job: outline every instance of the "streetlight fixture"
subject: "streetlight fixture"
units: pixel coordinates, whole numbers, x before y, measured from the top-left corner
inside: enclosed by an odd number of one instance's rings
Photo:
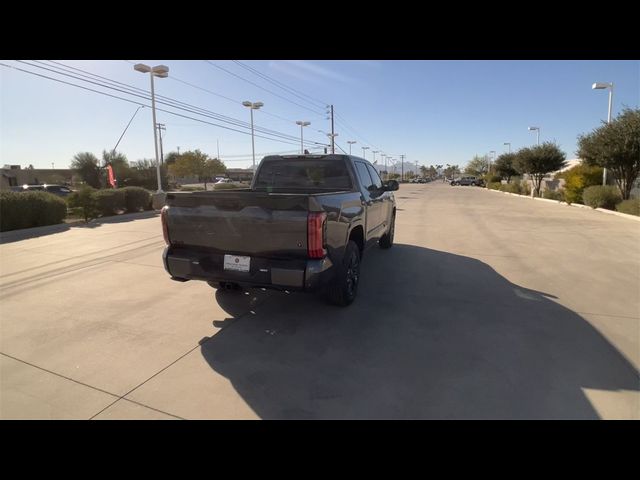
[[[159,65],[153,67],[140,63],[134,65],[134,70],[143,73],[150,73],[151,94],[152,110],[152,115],[154,138],[155,155],[156,159],[157,175],[157,180],[158,188],[157,193],[163,193],[161,183],[161,176],[156,125],[155,97],[154,88],[154,77],[164,78],[168,77],[169,68],[164,65]]]
[[[251,124],[252,146],[253,170],[255,174],[255,151],[254,134],[253,111],[258,109],[264,105],[263,102],[255,102],[245,101],[241,103],[244,106],[250,108],[251,116]]]
[[[493,162],[495,162],[496,151],[491,151],[488,153],[492,154],[492,158],[489,161],[488,169],[488,173],[492,172],[491,171],[491,167],[492,159],[493,159]]]
[[[349,153],[351,156],[352,151],[351,149],[353,144],[357,143],[357,141],[347,141],[347,142],[349,145]]]
[[[613,83],[597,82],[592,85],[592,89],[608,89],[609,91],[608,117],[607,123],[609,124],[611,123],[612,105]],[[607,172],[605,167],[603,170],[603,185],[606,185]]]
[[[511,143],[509,142],[504,142],[504,145],[508,145],[508,152],[511,153]]]
[[[373,164],[375,165],[376,162],[375,157],[376,153],[377,153],[380,151],[372,150],[373,156]]]
[[[527,128],[529,129],[527,130],[532,131],[536,131],[537,133],[537,145],[539,145],[539,141],[540,127],[533,127],[531,126]]]
[[[361,147],[363,151],[363,158],[367,159],[366,158],[366,150],[370,148],[368,146],[364,146],[362,147]]]
[[[301,152],[299,153],[303,154],[304,153],[303,140],[303,127],[308,126],[312,123],[311,122],[305,121],[296,121],[296,124],[301,126]]]

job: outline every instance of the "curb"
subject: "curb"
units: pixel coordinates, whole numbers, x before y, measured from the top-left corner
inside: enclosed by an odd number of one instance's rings
[[[487,189],[485,187],[485,190],[523,198],[527,198],[535,200],[540,201],[577,208],[586,209],[596,211],[621,217],[636,221],[640,221],[640,216],[637,216],[600,208],[595,209],[586,205],[578,204],[570,204],[561,201],[541,198],[537,197],[531,197],[527,195],[523,195],[500,191],[499,190]]]

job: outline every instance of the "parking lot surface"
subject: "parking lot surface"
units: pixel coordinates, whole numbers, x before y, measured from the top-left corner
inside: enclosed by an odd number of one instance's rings
[[[390,250],[370,249],[364,254],[358,298],[348,309],[327,305],[321,296],[257,290],[240,293],[214,290],[203,282],[173,283],[163,269],[161,255],[164,245],[158,215],[67,227],[51,233],[7,237],[0,246],[0,418],[91,419],[586,419],[640,418],[640,222],[592,211],[493,193],[477,187],[454,187],[436,182],[424,185],[402,185],[396,195],[398,206],[395,246]]]

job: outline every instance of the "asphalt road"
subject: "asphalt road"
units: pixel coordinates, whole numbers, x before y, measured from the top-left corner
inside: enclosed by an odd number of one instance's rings
[[[402,186],[398,193],[396,244],[391,250],[370,249],[364,256],[358,299],[350,308],[329,307],[319,296],[259,291],[241,293],[217,292],[202,282],[171,282],[161,265],[162,238],[158,216],[121,220],[84,227],[72,226],[33,238],[9,237],[0,246],[0,418],[129,418],[320,419],[329,418],[420,419],[557,419],[640,418],[640,222],[598,212],[508,196],[478,188],[435,184]]]

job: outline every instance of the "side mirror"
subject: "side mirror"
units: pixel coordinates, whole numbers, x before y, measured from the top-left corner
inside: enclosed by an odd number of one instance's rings
[[[399,183],[395,180],[388,180],[384,185],[384,189],[387,191],[397,191],[399,188]]]

